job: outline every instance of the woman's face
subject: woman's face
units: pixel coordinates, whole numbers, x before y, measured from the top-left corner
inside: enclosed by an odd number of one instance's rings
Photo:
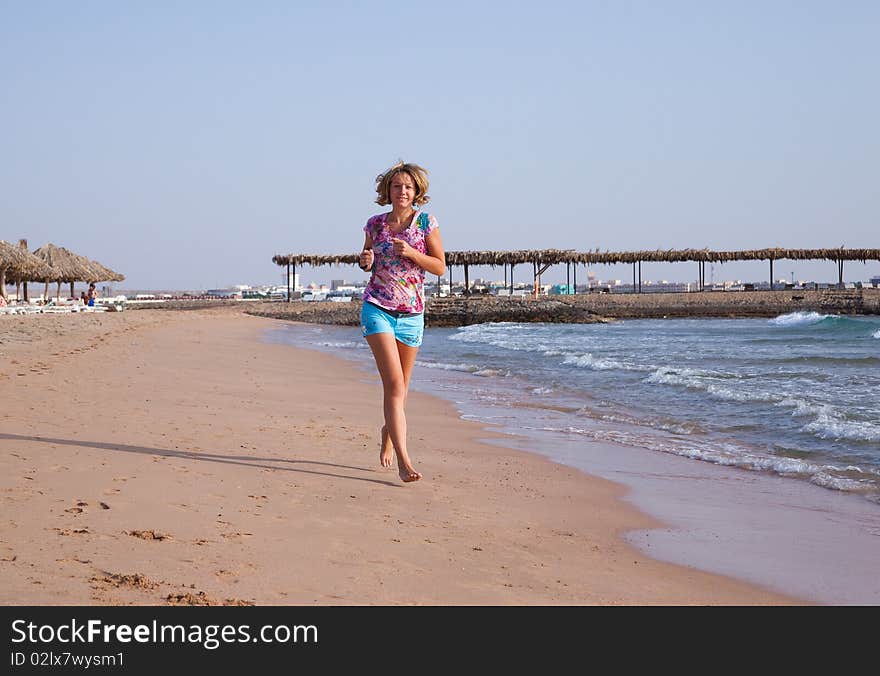
[[[411,208],[414,199],[416,195],[416,189],[415,184],[411,176],[405,172],[399,172],[392,177],[390,187],[390,195],[392,205],[400,208]]]

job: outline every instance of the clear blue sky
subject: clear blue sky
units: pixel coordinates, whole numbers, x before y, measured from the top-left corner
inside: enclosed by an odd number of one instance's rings
[[[199,289],[238,283],[281,282],[272,254],[291,252],[337,253],[359,250],[365,218],[384,209],[374,204],[374,176],[401,157],[431,170],[433,211],[449,250],[543,248],[622,250],[650,248],[880,247],[880,1],[598,2],[89,2],[0,1],[0,239],[28,238],[31,249],[50,241],[95,258],[128,276],[123,288]],[[777,276],[835,279],[836,264],[782,263]],[[646,277],[690,280],[696,276],[696,264],[643,269]],[[716,266],[715,277],[766,278],[766,266]],[[355,268],[304,270],[304,281],[362,277]],[[880,274],[880,263],[848,266],[848,279]],[[599,276],[629,278],[629,267],[596,269]]]

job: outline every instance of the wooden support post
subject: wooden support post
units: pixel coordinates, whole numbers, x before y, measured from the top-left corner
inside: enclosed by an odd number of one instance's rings
[[[577,273],[576,275],[577,267],[577,263],[575,263],[573,267],[573,285],[572,290],[575,295],[577,292]]]
[[[439,274],[437,277],[437,297],[440,298],[442,289],[441,282],[441,278]]]
[[[773,288],[773,260],[774,259],[770,258],[770,289],[772,292]]]
[[[468,264],[464,262],[464,295],[469,297],[470,293],[469,288],[469,283]]]
[[[75,284],[72,280],[70,283],[70,298],[73,298],[74,296],[74,284]]]
[[[541,286],[541,277],[544,272],[552,265],[548,263],[543,265],[542,267],[538,268],[536,262],[536,287],[535,285],[536,293],[536,299],[538,296],[539,290]]]
[[[642,283],[641,270],[641,261],[638,261],[638,292],[640,295],[642,291],[641,288]]]
[[[566,283],[566,294],[569,294],[570,290],[570,270],[571,264],[572,263],[568,262],[566,264],[567,268]]]
[[[507,263],[503,264],[504,276],[504,286],[506,289],[507,285]]]
[[[291,284],[291,265],[289,259],[287,265],[287,303],[291,302],[292,297]]]
[[[632,293],[636,294],[636,264],[637,263],[633,262],[633,282],[632,286],[633,288]]]
[[[514,288],[514,270],[515,264],[511,262],[510,267],[510,296],[514,295],[513,294]]]

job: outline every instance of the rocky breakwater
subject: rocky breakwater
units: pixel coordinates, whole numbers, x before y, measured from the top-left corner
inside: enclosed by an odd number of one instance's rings
[[[306,301],[296,300],[289,302],[262,302],[254,304],[246,310],[248,314],[298,322],[352,326],[359,325],[361,303],[357,301],[348,302],[320,301]]]
[[[576,296],[524,297],[511,298],[484,296],[426,299],[426,322],[428,326],[460,326],[490,322],[602,323],[616,319],[695,317],[771,317],[794,312],[816,312],[824,314],[880,314],[880,289],[833,289],[817,291],[780,291],[622,294],[581,294]],[[248,303],[246,311],[252,314],[299,322],[355,326],[359,325],[360,301],[346,303],[293,301]]]
[[[607,318],[589,306],[577,303],[570,302],[568,298],[557,296],[542,297],[537,299],[530,297],[512,297],[473,296],[469,298],[432,298],[428,300],[426,310],[426,325],[431,326],[461,326],[491,322],[601,323],[608,322]]]
[[[814,291],[798,290],[671,293],[621,294],[587,294],[565,297],[566,301],[604,316],[620,319],[682,317],[771,317],[796,312],[816,312],[824,314],[880,314],[880,289],[865,288],[861,289],[830,289]]]
[[[504,298],[475,296],[470,298],[429,298],[426,302],[426,325],[431,326],[461,326],[480,323],[506,321],[523,322],[591,323],[608,321],[589,308],[560,300],[556,297],[544,297],[536,300],[531,298]],[[300,322],[354,326],[359,325],[361,303],[356,301],[345,303],[332,302],[294,301],[289,303],[261,303],[247,309],[250,314]]]

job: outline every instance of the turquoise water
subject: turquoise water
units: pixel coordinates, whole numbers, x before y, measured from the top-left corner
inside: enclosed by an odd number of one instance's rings
[[[834,490],[857,493],[880,503],[880,318],[797,313],[770,319],[634,320],[592,325],[494,323],[451,329],[427,329],[412,386],[452,399],[466,417],[497,424],[510,431],[561,436],[574,445],[593,439],[615,442],[753,471],[770,472]],[[273,332],[272,340],[325,350],[370,364],[371,356],[357,328],[291,325]]]

